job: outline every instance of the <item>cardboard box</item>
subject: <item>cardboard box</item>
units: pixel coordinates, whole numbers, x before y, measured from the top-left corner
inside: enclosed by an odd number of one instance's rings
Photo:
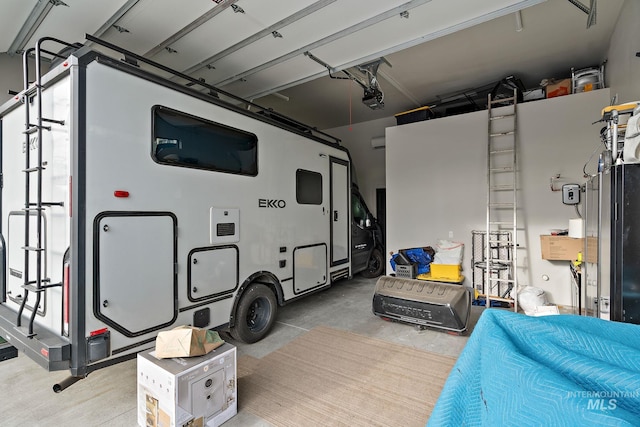
[[[237,414],[237,390],[236,347],[227,343],[206,355],[188,358],[158,359],[152,350],[137,354],[137,417],[139,426],[148,427],[213,427],[218,426]]]
[[[156,340],[155,356],[159,358],[189,357],[205,355],[225,343],[219,336],[217,332],[189,326],[180,326],[171,330],[158,333]]]
[[[546,98],[551,98],[559,96],[567,95],[572,93],[572,81],[569,77],[552,84],[548,84],[545,89],[546,94]]]
[[[574,238],[566,236],[544,235],[540,235],[541,245],[542,259],[550,260],[575,261],[578,259],[578,253],[582,251],[583,255],[585,251],[584,247],[585,243],[585,238]],[[586,262],[597,262],[597,239],[594,237],[587,237],[588,252]]]

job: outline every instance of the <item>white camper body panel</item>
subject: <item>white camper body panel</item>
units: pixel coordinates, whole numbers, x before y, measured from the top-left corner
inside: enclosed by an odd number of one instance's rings
[[[148,221],[159,213],[169,213],[175,217],[176,234],[167,223],[156,232],[143,233],[145,241],[136,241],[135,250],[126,256],[134,259],[116,279],[103,284],[103,271],[118,267],[111,264],[105,269],[101,264],[99,276],[94,270],[97,264],[87,262],[85,283],[100,282],[87,291],[87,314],[97,311],[98,317],[87,315],[87,332],[104,328],[102,315],[128,331],[111,331],[111,348],[117,349],[131,345],[131,337],[123,336],[149,329],[149,333],[139,335],[139,342],[156,335],[158,326],[192,324],[194,310],[203,306],[199,295],[219,300],[211,304],[211,327],[228,323],[233,303],[233,292],[251,276],[259,272],[269,272],[280,280],[285,301],[312,289],[329,284],[328,253],[331,221],[330,156],[349,161],[346,153],[272,125],[136,77],[97,62],[87,65],[86,90],[86,224],[87,248],[94,247],[107,233],[95,219],[109,213],[140,215],[139,221]],[[156,163],[152,157],[152,108],[157,105],[169,107],[178,111],[255,134],[258,139],[258,176],[246,176]],[[299,205],[296,201],[296,172],[299,168],[322,174],[323,194],[321,205]],[[324,255],[316,258],[314,268],[321,271],[324,280],[294,273],[296,248],[320,244]],[[227,210],[237,222],[236,238],[215,240],[215,221]],[[176,290],[172,286],[174,270],[165,253],[160,266],[155,247],[168,246],[172,238],[176,239]],[[138,290],[122,300],[123,307],[119,308],[103,294],[113,286]],[[210,269],[211,281],[201,278],[189,284],[188,273]],[[347,192],[349,181],[347,175],[341,176],[345,209],[348,205]],[[140,323],[135,319],[148,316],[156,319],[129,329],[126,325]],[[193,256],[193,250],[211,249],[209,256]],[[169,303],[174,293],[177,300],[174,320]],[[114,191],[127,191],[130,197],[122,198],[114,197]],[[215,272],[221,259],[225,261],[224,271]],[[285,201],[276,203],[259,204],[261,200]],[[124,283],[131,270],[137,271]],[[114,318],[108,312],[120,313]],[[108,259],[112,254],[99,255]],[[153,316],[159,309],[164,313]],[[160,268],[165,270],[158,278]]]
[[[44,215],[46,226],[46,275],[54,282],[62,282],[63,257],[70,248],[72,266],[82,260],[81,266],[71,267],[71,282],[68,337],[63,337],[63,288],[48,288],[35,324],[79,347],[86,346],[87,351],[72,348],[70,358],[79,357],[88,365],[99,361],[105,367],[109,360],[130,355],[150,346],[158,331],[194,322],[194,311],[210,308],[208,328],[228,325],[242,290],[256,277],[276,278],[274,285],[281,303],[331,285],[332,272],[339,278],[351,276],[348,223],[350,216],[350,181],[348,152],[336,145],[320,142],[271,123],[97,61],[83,65],[74,56],[53,71],[58,82],[43,89],[44,114],[66,121],[44,132],[43,158],[48,164],[43,176],[43,198],[64,201],[64,207],[48,207]],[[153,110],[157,105],[256,135],[257,139],[257,175],[251,176],[157,163],[153,154]],[[2,114],[2,149],[4,181],[2,200],[2,222],[9,268],[22,269],[25,243],[18,236],[25,219],[18,214],[24,206],[23,106]],[[322,201],[316,204],[300,204],[296,198],[296,179],[299,169],[321,175]],[[18,302],[12,300],[22,284],[18,275],[8,275],[6,306],[17,311]],[[89,340],[92,334],[103,334],[106,328],[109,334],[107,347]],[[70,360],[74,376],[92,371]],[[48,365],[49,369],[63,369],[64,364]],[[229,228],[230,233],[217,233],[220,226]]]

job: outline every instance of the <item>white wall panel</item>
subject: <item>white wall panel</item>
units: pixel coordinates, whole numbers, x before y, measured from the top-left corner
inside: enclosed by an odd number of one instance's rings
[[[486,229],[486,167],[487,111],[472,113],[388,128],[386,138],[387,238],[387,250],[396,251],[401,248],[434,245],[439,238],[448,238],[449,232],[466,246],[463,264],[466,285],[471,285],[471,231]],[[600,110],[609,103],[609,89],[526,103],[519,105],[519,206],[521,210],[520,225],[525,228],[524,242],[519,235],[521,248],[518,253],[520,285],[530,284],[544,289],[553,303],[571,305],[571,286],[568,262],[552,262],[541,259],[540,236],[555,228],[568,228],[569,219],[576,216],[574,207],[561,204],[561,192],[551,192],[550,177],[560,173],[564,182],[580,183],[584,182],[582,168],[594,149],[598,149],[600,126],[591,124],[600,118]],[[541,280],[544,274],[550,277],[549,281]]]

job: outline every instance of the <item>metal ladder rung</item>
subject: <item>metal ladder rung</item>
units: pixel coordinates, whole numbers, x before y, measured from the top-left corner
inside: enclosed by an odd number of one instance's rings
[[[27,134],[31,134],[35,133],[40,129],[44,130],[51,131],[51,126],[46,126],[34,125],[30,124],[28,128],[22,133]]]
[[[37,247],[29,246],[25,246],[21,247],[22,250],[29,251],[39,252],[46,251],[44,250],[46,249]]]
[[[23,208],[22,211],[27,212],[35,212],[42,211],[45,209],[42,207],[31,207],[27,208]]]
[[[509,240],[488,240],[487,243],[492,244],[500,244],[506,246],[514,246],[514,242]]]
[[[509,279],[491,278],[490,276],[489,281],[495,282],[506,283],[514,283],[514,281],[513,279]]]
[[[65,120],[59,120],[44,118],[40,119],[44,122],[57,124],[62,125],[66,124],[65,123]],[[50,127],[49,130],[51,129]]]
[[[30,282],[30,284],[25,284],[21,285],[21,287],[31,292],[40,293],[45,292],[47,289],[55,287],[61,287],[62,285],[61,283],[42,285],[38,287],[31,284],[36,282]],[[43,281],[47,280],[48,281],[51,279],[43,279]]]
[[[498,120],[513,117],[516,115],[514,114],[505,114],[503,115],[495,116],[488,118],[491,120]]]
[[[485,294],[478,294],[478,297],[481,298],[489,299],[493,301],[499,301],[504,302],[511,303],[515,302],[513,298],[507,298],[496,296],[488,296]]]
[[[508,97],[510,98],[502,98],[496,99],[491,101],[491,104],[501,103],[514,101],[517,98],[513,97]]]
[[[511,227],[513,226],[513,222],[497,221],[493,221],[489,222],[490,225],[494,225],[511,226]]]
[[[42,202],[41,201],[40,206],[46,206],[44,207],[53,206],[64,206],[64,202]],[[37,206],[37,204],[35,203],[29,203],[29,206]]]
[[[40,171],[45,169],[44,167],[40,166],[33,166],[35,167],[28,168],[23,170],[22,172],[29,173]]]
[[[490,154],[496,154],[511,153],[515,151],[514,149],[502,149],[498,150],[494,150],[490,151]]]
[[[507,132],[502,132],[492,133],[491,132],[490,137],[495,137],[512,135],[515,134],[515,131],[505,131]]]
[[[492,186],[491,189],[493,191],[515,191],[515,188],[511,185],[495,185],[497,186]]]
[[[514,168],[512,167],[503,167],[501,168],[491,168],[490,171],[493,172],[514,172]]]
[[[489,206],[493,208],[501,208],[503,209],[508,208],[510,209],[515,207],[515,204],[513,203],[490,203]]]

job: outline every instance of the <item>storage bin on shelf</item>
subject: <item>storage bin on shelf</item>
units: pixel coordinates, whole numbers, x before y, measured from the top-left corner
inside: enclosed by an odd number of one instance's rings
[[[461,264],[442,264],[430,263],[430,271],[432,280],[444,279],[447,280],[457,280],[461,275]]]

